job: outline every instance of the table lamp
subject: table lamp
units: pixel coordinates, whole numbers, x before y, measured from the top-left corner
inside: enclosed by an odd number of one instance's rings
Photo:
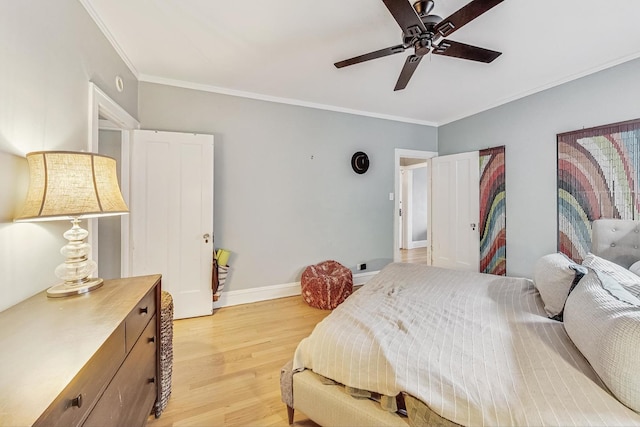
[[[40,151],[27,154],[29,169],[30,181],[25,204],[21,213],[15,218],[15,222],[61,220],[70,220],[73,226],[62,235],[69,241],[59,252],[67,259],[55,269],[56,276],[63,281],[47,290],[47,297],[61,297],[86,293],[98,288],[103,285],[103,279],[90,277],[97,268],[97,263],[89,258],[91,246],[83,240],[90,234],[79,225],[82,218],[87,218],[125,214],[129,212],[121,194],[117,179],[116,162],[113,158],[93,153],[61,151]]]

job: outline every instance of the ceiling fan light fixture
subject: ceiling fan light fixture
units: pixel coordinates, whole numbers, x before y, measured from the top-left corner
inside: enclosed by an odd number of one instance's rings
[[[431,49],[432,46],[431,39],[421,39],[414,45],[415,51],[415,55],[418,56],[423,56],[429,53]]]

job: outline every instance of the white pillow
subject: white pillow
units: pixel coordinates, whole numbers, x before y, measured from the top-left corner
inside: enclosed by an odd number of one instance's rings
[[[602,272],[589,271],[568,297],[564,311],[564,325],[568,335],[612,393],[624,404],[636,412],[640,411],[640,371],[639,366],[640,332],[640,300],[629,293],[613,278]]]
[[[633,273],[639,276],[640,276],[640,261],[637,261],[629,267],[629,270]]]
[[[576,267],[579,267],[565,255],[561,253],[554,253],[541,257],[536,263],[534,269],[534,285],[539,292],[543,301],[545,310],[550,317],[558,316],[561,314],[571,287],[576,279]]]
[[[635,296],[640,298],[640,276],[619,265],[590,253],[583,260],[582,265],[596,271],[603,272],[610,276],[614,279],[628,291]]]

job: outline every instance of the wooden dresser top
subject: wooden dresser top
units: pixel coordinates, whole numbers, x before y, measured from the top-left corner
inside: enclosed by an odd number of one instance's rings
[[[32,425],[92,357],[138,303],[160,279],[160,274],[122,279],[106,280],[102,287],[87,294],[63,298],[48,298],[44,291],[0,313],[0,425]]]

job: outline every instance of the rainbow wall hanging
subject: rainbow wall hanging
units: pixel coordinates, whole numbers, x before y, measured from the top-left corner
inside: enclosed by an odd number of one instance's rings
[[[630,219],[640,219],[639,183],[640,179],[640,119],[572,132],[557,135],[558,169],[558,250],[580,263],[589,251],[591,246],[591,221],[601,218]]]
[[[505,147],[502,146],[479,151],[480,170],[480,272],[498,275],[506,275],[506,220],[505,175]]]

